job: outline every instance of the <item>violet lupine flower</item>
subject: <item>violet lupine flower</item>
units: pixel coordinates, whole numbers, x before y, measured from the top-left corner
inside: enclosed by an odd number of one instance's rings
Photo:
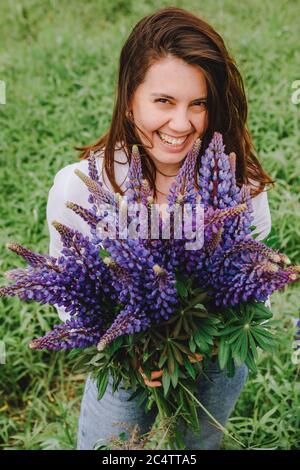
[[[176,282],[174,274],[169,272],[163,267],[158,265],[154,260],[153,254],[155,250],[151,251],[139,243],[139,240],[125,239],[127,240],[110,240],[106,239],[103,243],[106,250],[110,253],[110,257],[113,263],[124,271],[130,273],[130,283],[125,276],[122,292],[124,297],[124,289],[128,296],[127,300],[134,305],[142,305],[149,319],[163,318],[168,319],[174,311],[174,307],[177,301],[177,294],[175,286]],[[122,275],[115,282],[122,282]],[[153,299],[153,292],[155,292],[155,301],[148,299]]]
[[[201,159],[201,166],[199,170],[199,176],[198,183],[200,188],[199,192],[202,198],[205,208],[209,206],[222,209],[226,207],[230,207],[234,205],[238,202],[237,197],[239,193],[239,189],[236,184],[235,174],[232,173],[232,169],[235,169],[235,157],[233,151],[230,157],[224,153],[225,147],[223,143],[222,134],[215,132],[209,145]]]
[[[43,255],[34,252],[17,243],[6,243],[6,247],[20,256],[31,266],[33,267],[48,266],[54,269],[56,268],[56,258],[52,257],[49,255]]]
[[[125,186],[127,189],[126,194],[128,202],[136,201],[134,202],[140,202],[140,195],[143,176],[142,171],[141,161],[139,151],[137,145],[133,145],[132,148],[131,159],[128,176],[128,180],[125,182]]]
[[[139,306],[134,306],[128,303],[123,310],[119,313],[116,319],[111,326],[105,333],[101,338],[96,348],[100,351],[104,350],[106,346],[118,337],[125,334],[132,334],[147,330],[150,326],[151,323],[150,320],[144,312],[139,310]]]
[[[105,189],[99,179],[94,152],[89,156],[89,176],[78,170],[74,171],[86,185],[90,193],[88,201],[91,205],[90,210],[69,202],[66,205],[88,223],[91,231],[92,241],[76,231],[54,220],[53,225],[60,234],[64,247],[58,259],[32,252],[16,244],[10,247],[30,264],[24,269],[13,269],[6,276],[16,282],[12,286],[0,288],[0,296],[17,295],[23,300],[32,300],[57,306],[63,306],[73,317],[65,324],[57,326],[43,337],[33,340],[30,347],[38,349],[60,349],[96,345],[101,350],[120,335],[145,331],[154,323],[169,319],[176,309],[178,301],[176,286],[175,268],[185,276],[192,277],[194,287],[205,288],[217,306],[235,305],[250,300],[265,301],[273,291],[298,280],[300,268],[292,265],[286,256],[253,239],[249,233],[253,210],[248,186],[237,188],[235,177],[236,154],[225,155],[221,133],[214,133],[213,138],[201,159],[199,174],[199,194],[195,191],[193,173],[199,149],[195,144],[185,160],[169,196],[169,208],[188,202],[194,204],[200,199],[204,206],[204,246],[199,249],[190,251],[185,250],[186,236],[181,239],[130,239],[112,239],[98,236],[97,226],[99,221],[114,220],[127,202],[119,194],[113,195]],[[133,146],[127,189],[129,202],[140,203],[149,211],[153,202],[153,193],[147,181],[142,179],[142,169],[138,148]],[[103,203],[110,207],[106,214],[99,214]],[[129,221],[138,222],[138,214],[129,217]],[[142,232],[143,226],[141,222],[137,234]],[[106,251],[106,255],[101,254],[100,247]],[[163,220],[159,217],[160,230]]]
[[[181,205],[185,203],[195,204],[197,194],[194,187],[194,177],[195,167],[201,145],[201,139],[198,138],[194,143],[189,151],[179,172],[171,186],[169,194],[167,198],[169,202],[169,209],[170,211],[175,204],[179,204]]]
[[[263,252],[258,249],[255,251],[245,248],[241,251],[222,251],[221,247],[211,258],[207,267],[209,273],[208,286],[209,295],[213,295],[216,305],[231,306],[253,299],[260,301],[266,301],[269,296],[276,290],[280,289],[287,284],[298,280],[298,276],[290,267],[284,268],[266,258]]]
[[[73,318],[60,325],[54,325],[53,330],[49,331],[43,337],[32,340],[28,346],[32,349],[44,349],[57,351],[62,349],[85,348],[98,344],[100,338],[103,333],[103,325],[95,323],[88,326],[82,326]]]

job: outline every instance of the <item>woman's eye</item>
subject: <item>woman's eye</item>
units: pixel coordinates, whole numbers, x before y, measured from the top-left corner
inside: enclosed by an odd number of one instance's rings
[[[165,102],[170,100],[162,98],[161,98],[156,100],[158,102]]]
[[[164,104],[166,104],[166,102],[169,102],[170,103],[168,99],[162,98],[160,98],[156,100],[156,102],[160,102]],[[202,101],[194,103],[194,105],[199,106],[203,105],[206,106],[207,104],[207,102],[205,101]]]
[[[201,105],[199,106],[203,105],[206,106],[207,104],[207,102],[205,101],[203,101],[199,102],[193,103],[198,106]]]

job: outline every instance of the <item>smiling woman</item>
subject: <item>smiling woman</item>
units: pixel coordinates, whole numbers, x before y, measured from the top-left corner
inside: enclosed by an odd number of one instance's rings
[[[133,29],[123,47],[120,56],[117,92],[111,124],[106,134],[93,144],[76,148],[81,151],[81,162],[73,165],[84,166],[92,150],[102,157],[102,171],[112,192],[125,193],[124,179],[120,177],[122,170],[130,165],[133,145],[138,145],[142,166],[142,178],[147,181],[157,203],[166,202],[166,194],[184,162],[189,151],[199,137],[202,142],[202,149],[206,149],[215,131],[222,133],[227,153],[234,152],[236,156],[235,176],[238,187],[248,183],[251,188],[258,236],[262,239],[270,231],[270,214],[265,186],[273,182],[257,159],[247,125],[247,105],[242,78],[220,35],[205,21],[180,8],[171,7],[161,9],[140,20]],[[113,426],[114,421],[125,421],[129,424],[139,424],[142,432],[150,429],[155,416],[151,412],[147,417],[135,401],[127,402],[130,391],[118,390],[113,394],[110,376],[109,386],[101,400],[97,401],[97,384],[88,378],[82,402],[78,431],[78,449],[92,449],[97,440],[106,441],[111,433],[117,434],[118,429]],[[199,399],[215,418],[224,426],[234,407],[248,375],[247,365],[243,364],[233,378],[228,378],[226,370],[221,372],[216,363],[211,363],[209,369],[213,376],[213,382],[202,379],[198,382]],[[207,422],[205,415],[200,413],[199,418],[203,431],[199,437],[189,433],[186,443],[188,449],[219,449],[222,433]],[[49,197],[48,212],[50,222],[51,206],[57,210],[59,188],[53,188]],[[80,188],[72,182],[68,187],[74,194],[73,201],[83,206]],[[198,157],[194,171],[194,181],[197,190],[200,159]],[[155,386],[157,380],[146,382],[149,387]],[[67,189],[63,180],[65,197]],[[124,158],[120,162],[120,153]]]

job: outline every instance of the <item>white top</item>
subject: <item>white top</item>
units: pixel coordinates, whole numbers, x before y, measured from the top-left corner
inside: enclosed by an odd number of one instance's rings
[[[78,231],[91,238],[89,225],[78,215],[73,211],[64,205],[68,201],[76,203],[86,208],[90,207],[88,200],[89,192],[82,180],[74,173],[74,169],[80,169],[83,173],[88,174],[88,161],[85,159],[70,164],[58,171],[54,178],[54,182],[49,192],[46,211],[48,228],[50,237],[49,250],[49,254],[54,257],[58,258],[63,247],[59,234],[52,224],[52,220],[56,220]],[[264,240],[270,232],[271,228],[271,216],[268,201],[267,191],[265,190],[252,199],[254,220],[251,224],[257,227],[251,234],[258,233],[257,240]],[[116,181],[123,190],[125,190],[124,183],[127,177],[129,167],[125,153],[121,150],[116,151],[115,171]],[[100,179],[108,189],[112,192],[114,191],[108,179],[103,166],[103,151],[99,151],[96,160]],[[63,322],[70,317],[70,314],[62,307],[56,307],[60,318]],[[270,306],[269,298],[266,304]],[[119,164],[119,162],[124,162],[127,164]]]

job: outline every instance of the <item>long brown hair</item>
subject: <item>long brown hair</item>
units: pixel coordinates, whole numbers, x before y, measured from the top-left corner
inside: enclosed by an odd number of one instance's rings
[[[251,186],[251,195],[255,196],[265,189],[265,185],[275,183],[263,169],[257,157],[247,125],[248,109],[242,77],[234,60],[226,49],[223,39],[211,26],[202,19],[183,9],[175,7],[166,7],[158,10],[140,20],[133,29],[122,48],[119,62],[118,83],[111,123],[107,132],[93,144],[74,148],[81,151],[80,159],[88,158],[90,151],[104,150],[104,169],[114,191],[124,194],[116,181],[114,168],[115,150],[123,150],[130,165],[132,144],[138,144],[142,158],[143,176],[149,181],[156,197],[155,178],[155,166],[138,136],[135,123],[127,114],[135,91],[145,78],[147,71],[154,62],[170,55],[182,59],[189,64],[199,67],[205,76],[208,92],[207,101],[208,125],[202,138],[202,150],[206,149],[215,131],[222,133],[226,153],[235,152],[237,156],[236,177],[238,185],[249,184],[249,178],[255,181],[255,187]],[[198,159],[195,171],[195,181],[196,185],[200,159]]]

